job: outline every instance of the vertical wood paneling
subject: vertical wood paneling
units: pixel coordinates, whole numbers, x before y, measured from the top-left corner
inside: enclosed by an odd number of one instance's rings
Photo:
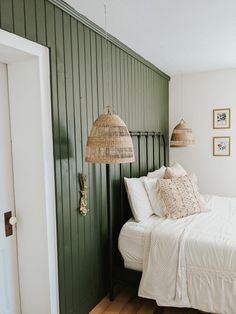
[[[88,127],[88,106],[91,108],[91,102],[87,105],[87,96],[88,98],[87,89],[87,85],[89,74],[87,71],[88,66],[86,58],[90,58],[89,54],[86,53],[86,42],[88,46],[88,39],[85,37],[88,36],[88,32],[84,26],[80,22],[78,25],[78,34],[79,56],[79,71],[80,77],[81,117],[82,148],[82,171],[88,175],[88,183],[91,184],[91,179],[89,175],[89,169],[88,164],[84,163],[85,155],[85,148],[89,125]],[[86,302],[90,305],[92,296],[91,295],[92,288],[91,287],[91,264],[92,262],[89,255],[91,249],[89,241],[91,238],[91,228],[90,224],[91,218],[89,214],[87,217],[81,217],[79,226],[80,230],[81,237],[80,246],[80,258],[79,262],[81,265],[81,269],[80,278],[81,282],[82,290],[79,291],[80,299],[80,306],[86,308]],[[86,295],[86,291],[90,291],[90,293]],[[91,196],[93,195],[89,194],[89,201]],[[90,184],[89,187],[90,190]]]
[[[77,166],[78,172],[83,172],[83,156],[84,158],[83,149],[83,138],[84,132],[83,130],[85,126],[83,122],[83,114],[82,107],[84,104],[84,94],[83,83],[84,79],[81,75],[82,68],[80,64],[83,54],[82,36],[83,28],[81,24],[76,23],[73,29],[73,49],[74,71],[74,83],[75,105],[75,110],[76,132],[76,145],[78,153]],[[78,266],[76,274],[77,274],[78,286],[78,290],[80,293],[78,293],[78,304],[82,304],[83,296],[81,295],[81,291],[83,291],[83,284],[86,279],[85,274],[83,270],[83,266],[86,262],[85,257],[85,247],[84,243],[85,233],[85,227],[84,222],[85,218],[79,215],[78,216],[77,220],[78,222]],[[80,41],[80,45],[78,44]]]
[[[70,309],[67,305],[67,312],[72,314],[77,307],[75,295],[73,294],[75,282],[79,280],[78,276],[74,276],[77,272],[77,264],[75,264],[76,260],[78,263],[77,254],[77,237],[78,239],[77,230],[77,210],[78,206],[77,201],[77,193],[78,189],[77,184],[77,173],[76,160],[77,156],[76,154],[75,137],[74,110],[73,91],[74,87],[73,82],[72,54],[71,29],[71,22],[70,18],[67,14],[63,14],[64,34],[64,49],[65,71],[66,100],[67,114],[68,145],[68,159],[69,167],[68,171],[69,181],[69,197],[70,205],[69,209],[68,218],[70,221],[70,235],[69,237],[71,254],[69,258],[68,264],[70,265],[70,270],[67,275],[68,275],[70,281],[71,297],[70,302],[72,302]]]
[[[13,4],[12,0],[1,0],[0,5],[0,12],[1,26],[2,28],[7,30],[11,32],[13,32],[14,27],[13,26],[13,8]]]
[[[99,211],[97,210],[93,210],[94,219],[93,220],[93,225],[91,229],[93,232],[93,247],[94,253],[93,264],[97,265],[97,269],[93,267],[93,276],[95,279],[93,288],[94,298],[96,298],[97,292],[102,281],[102,264],[101,245],[101,241],[97,242],[96,238],[99,233],[100,236],[100,223],[101,223]],[[93,120],[99,115],[98,92],[98,76],[97,69],[98,71],[97,59],[96,50],[97,52],[96,39],[96,34],[92,31],[90,35],[91,43],[91,65],[92,73],[91,71],[92,81],[92,88]],[[92,165],[93,175],[93,182],[95,182],[94,186],[93,201],[93,205],[91,202],[91,208],[102,208],[102,203],[100,187],[101,183],[100,182],[100,165]]]
[[[17,35],[21,36],[25,36],[25,17],[24,4],[24,0],[13,0],[13,13],[14,27],[14,31]]]
[[[127,76],[128,92],[128,96],[127,94],[128,100],[127,98],[128,108],[129,124],[129,129],[132,130],[133,128],[132,109],[131,111],[132,105],[132,58],[129,54],[127,57]]]
[[[37,35],[36,33],[37,42],[43,45],[46,45],[46,22],[45,9],[45,5],[44,1],[39,0],[35,0],[36,18],[36,25]]]
[[[86,104],[90,104],[86,106],[87,118],[87,134],[88,134],[92,125],[93,121],[93,105],[92,82],[92,76],[91,53],[91,30],[87,28],[84,28],[85,52],[85,60],[86,82],[85,80],[86,88]],[[94,247],[93,235],[94,235],[93,223],[94,219],[94,210],[90,213],[85,221],[86,225],[85,226],[85,230],[87,230],[86,235],[85,243],[87,252],[87,263],[89,271],[86,276],[88,282],[93,282],[95,279],[94,269],[92,266],[94,261],[93,258],[95,252]],[[94,165],[89,164],[88,171],[88,177],[89,181],[88,182],[90,191],[89,198],[89,206],[94,209],[94,203],[95,205],[94,198],[93,169]],[[90,302],[94,293],[94,284],[90,289],[91,293],[89,296]],[[86,137],[83,142],[86,144]]]
[[[59,139],[60,143],[60,157],[61,195],[62,211],[58,213],[58,219],[62,228],[61,232],[62,252],[62,257],[61,262],[63,263],[60,267],[62,274],[62,284],[61,303],[68,313],[71,313],[72,303],[72,295],[71,282],[72,278],[71,269],[71,236],[70,231],[71,231],[70,208],[69,197],[70,193],[69,186],[69,176],[68,149],[69,145],[68,140],[67,117],[66,96],[65,73],[64,41],[65,36],[64,33],[64,29],[63,12],[57,8],[55,8],[55,28],[56,32],[57,70],[58,98],[58,103],[59,125],[60,135]]]
[[[82,291],[81,278],[80,273],[82,273],[82,268],[80,264],[80,256],[82,256],[80,248],[81,230],[84,235],[83,229],[79,226],[81,222],[82,217],[78,216],[79,198],[79,192],[78,173],[81,172],[82,163],[81,148],[82,143],[81,130],[80,100],[79,76],[78,45],[78,35],[77,22],[75,19],[71,19],[71,42],[72,64],[72,81],[73,103],[73,113],[74,135],[75,157],[75,174],[74,172],[76,186],[75,191],[76,206],[72,210],[72,234],[73,238],[72,245],[72,254],[73,274],[73,278],[72,287],[73,291]],[[79,307],[80,301],[80,297],[73,298],[73,310],[76,311]]]
[[[55,170],[56,196],[57,216],[57,234],[58,254],[58,264],[60,275],[59,283],[60,295],[60,309],[61,313],[66,313],[65,299],[64,278],[63,267],[64,269],[64,242],[63,238],[64,234],[63,227],[62,210],[63,212],[62,201],[62,190],[61,169],[61,165],[60,158],[61,160],[60,137],[60,124],[59,120],[58,97],[57,65],[56,42],[56,32],[55,9],[53,5],[47,2],[45,6],[46,16],[47,44],[47,45],[51,47],[50,56],[51,83],[52,104],[53,124],[54,155],[55,160],[54,164]]]
[[[99,235],[100,233],[101,252],[101,256],[105,256],[103,255],[106,254],[106,249],[107,243],[106,245],[107,223],[107,219],[106,188],[106,181],[105,169],[104,165],[100,165],[100,185],[101,189],[100,190],[101,200],[100,217],[100,230]],[[104,101],[105,97],[104,86],[105,86],[104,79],[103,56],[103,49],[102,47],[103,43],[102,39],[100,35],[96,35],[96,45],[97,51],[96,49],[97,61],[97,77],[98,99],[98,110],[100,115],[104,109]],[[104,271],[102,274],[103,281],[100,284],[102,283],[104,289],[105,280],[106,276]],[[104,270],[104,259],[102,259],[103,268]]]
[[[106,179],[104,165],[88,165],[85,161],[85,148],[88,133],[95,118],[103,112],[105,106],[112,104],[116,113],[120,115],[131,130],[161,130],[168,136],[168,80],[129,53],[110,42],[106,43],[103,37],[46,0],[0,0],[0,24],[3,29],[50,47],[50,63],[55,171],[57,216],[58,257],[60,300],[60,306],[61,314],[87,314],[105,293],[106,280],[107,240]],[[78,173],[82,171],[88,175],[90,213],[84,218],[78,211],[80,196],[78,177]],[[120,166],[112,167],[114,192],[113,190],[116,222],[122,221],[122,204],[120,204],[120,196],[123,192],[120,188]],[[122,172],[123,176],[139,175],[137,166],[123,165]],[[150,156],[142,155],[139,161],[142,166],[142,172],[145,173],[147,160],[149,165],[153,163],[151,151]],[[134,145],[137,153],[138,146],[138,138],[134,138]],[[144,147],[146,141],[142,139],[140,143],[140,148]],[[154,163],[158,167],[158,159]],[[152,148],[152,142],[147,144]]]
[[[36,26],[37,28],[36,21],[36,11],[35,0],[24,0],[25,17],[26,33],[26,37],[31,40],[34,41],[36,41]]]
[[[117,109],[116,107],[117,103],[117,94],[116,83],[117,85],[116,76],[116,62],[115,47],[113,44],[111,47],[111,60],[112,78],[112,102],[115,113]]]
[[[121,116],[122,109],[121,108],[121,83],[120,66],[120,50],[116,47],[115,51],[116,67],[116,91],[117,95],[116,106],[117,113],[119,112]]]
[[[107,58],[108,74],[107,72],[108,78],[108,83],[107,87],[108,93],[108,105],[112,105],[112,87],[113,89],[112,82],[112,47],[111,43],[107,42]]]
[[[125,108],[124,91],[124,54],[122,50],[120,50],[119,53],[120,72],[120,93],[121,97],[120,100],[120,109],[119,113],[123,118],[124,116]]]

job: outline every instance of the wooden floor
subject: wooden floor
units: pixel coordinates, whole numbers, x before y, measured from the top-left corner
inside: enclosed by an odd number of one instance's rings
[[[102,300],[89,314],[119,314],[117,313],[124,314],[154,314],[152,313],[161,314],[198,314],[203,313],[194,309],[172,308],[156,307],[156,301],[144,299],[137,296],[137,292],[134,289],[126,288],[118,294],[113,302],[109,301],[107,297]]]

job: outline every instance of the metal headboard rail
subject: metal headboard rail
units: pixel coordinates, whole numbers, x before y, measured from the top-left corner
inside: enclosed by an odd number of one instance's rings
[[[159,166],[161,163],[161,144],[160,140],[162,140],[163,144],[164,163],[165,166],[166,164],[166,144],[164,134],[160,132],[152,131],[130,131],[131,138],[132,137],[138,137],[139,145],[139,158],[140,156],[140,141],[141,137],[145,137],[146,141],[146,152],[147,162],[148,160],[148,138],[151,137],[152,137],[153,141],[153,164],[155,161],[155,138],[159,139],[158,140],[158,144],[159,162]],[[155,166],[156,165],[153,165],[153,169]]]
[[[130,131],[130,134],[133,140],[136,159],[135,163],[125,164],[119,164],[119,178],[120,192],[117,194],[120,195],[120,200],[115,202],[114,207],[118,207],[116,213],[119,212],[119,217],[116,218],[121,222],[116,225],[117,233],[118,234],[121,228],[124,223],[131,215],[131,211],[128,202],[126,193],[123,182],[123,177],[139,177],[148,173],[146,172],[152,171],[163,165],[166,165],[167,162],[166,157],[167,157],[166,150],[166,143],[165,138],[163,133],[154,131]],[[141,164],[141,158],[143,162]]]

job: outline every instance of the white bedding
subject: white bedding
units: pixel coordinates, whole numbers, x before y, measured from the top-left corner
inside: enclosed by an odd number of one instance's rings
[[[120,232],[118,244],[119,249],[124,260],[124,264],[125,268],[128,268],[133,270],[142,271],[143,266],[144,244],[145,240],[146,232],[150,230],[151,226],[160,218],[154,215],[148,219],[144,222],[140,222],[138,223],[133,220],[135,219],[131,219],[125,223]]]
[[[236,314],[236,198],[226,198],[213,196],[211,199],[211,211],[205,213],[193,215],[182,219],[158,219],[154,225],[146,232],[143,263],[143,274],[139,289],[139,295],[146,298],[155,299],[160,306],[192,307],[204,311],[213,313],[230,314]]]

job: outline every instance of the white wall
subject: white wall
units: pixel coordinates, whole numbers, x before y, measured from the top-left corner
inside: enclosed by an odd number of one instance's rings
[[[236,151],[235,147],[236,137],[236,69],[232,70],[226,70],[210,72],[198,73],[172,77],[170,84],[170,136],[174,126],[178,123],[182,116],[193,130],[196,141],[196,146],[187,148],[170,148],[170,162],[177,161],[183,165],[187,171],[196,173],[199,179],[199,185],[202,193],[230,196],[236,196]],[[231,136],[231,157],[213,157],[212,152],[212,136]],[[231,129],[227,129],[221,130],[217,129],[213,130],[213,109],[218,108],[227,108],[231,108]]]

